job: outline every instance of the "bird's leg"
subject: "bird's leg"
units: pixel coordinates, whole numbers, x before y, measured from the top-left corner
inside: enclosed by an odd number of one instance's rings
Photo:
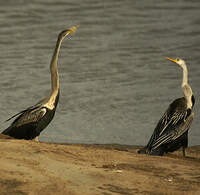
[[[184,145],[182,148],[183,156],[184,157],[186,157],[185,149]]]
[[[39,136],[38,136],[34,138],[34,140],[35,142],[39,142]]]

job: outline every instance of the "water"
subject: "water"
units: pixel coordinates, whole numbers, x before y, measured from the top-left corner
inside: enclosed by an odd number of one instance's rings
[[[32,1],[18,0],[8,0],[0,3],[0,71],[0,88],[1,92],[0,103],[0,113],[1,129],[7,127],[10,123],[2,123],[10,116],[27,107],[34,104],[49,93],[50,85],[49,63],[53,52],[58,33],[63,30],[74,25],[80,25],[78,31],[63,42],[59,59],[59,66],[61,95],[55,118],[45,131],[41,134],[40,139],[45,141],[56,142],[85,143],[114,143],[138,145],[146,144],[156,124],[170,103],[175,99],[182,96],[181,86],[182,72],[178,66],[166,60],[164,56],[184,58],[188,64],[189,74],[189,80],[196,98],[195,117],[189,135],[189,145],[199,145],[200,136],[199,125],[200,114],[199,95],[200,71],[200,19],[199,14],[200,4],[198,0],[189,1],[183,0],[174,1],[148,0],[135,1],[131,0],[88,0],[84,1],[78,0],[74,1],[36,0]]]

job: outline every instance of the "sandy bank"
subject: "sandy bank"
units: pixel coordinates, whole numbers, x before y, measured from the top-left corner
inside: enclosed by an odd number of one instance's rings
[[[200,146],[191,147],[187,150],[188,158],[182,158],[181,152],[177,152],[164,157],[155,157],[136,154],[138,147],[132,147],[113,145],[65,145],[59,144],[39,143],[32,141],[5,139],[0,139],[0,195],[13,195],[38,194],[49,195],[53,194],[74,195],[124,195],[141,194],[160,195],[164,194],[175,195],[196,195],[200,194]]]

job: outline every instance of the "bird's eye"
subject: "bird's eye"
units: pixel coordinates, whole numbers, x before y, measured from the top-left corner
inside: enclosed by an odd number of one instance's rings
[[[175,59],[178,61],[179,61],[179,58]]]

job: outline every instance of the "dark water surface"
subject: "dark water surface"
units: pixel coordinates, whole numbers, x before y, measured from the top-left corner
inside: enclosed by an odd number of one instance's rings
[[[2,123],[10,116],[27,107],[34,104],[48,94],[50,89],[50,82],[49,65],[57,37],[60,31],[77,24],[80,26],[76,33],[63,43],[59,59],[59,66],[61,93],[59,105],[54,120],[40,136],[41,140],[56,142],[87,143],[113,143],[143,145],[147,142],[156,124],[170,103],[175,99],[182,96],[181,84],[182,72],[178,66],[165,60],[164,56],[175,57],[181,57],[187,61],[189,72],[189,80],[196,98],[195,117],[189,136],[189,145],[196,145],[200,143],[200,105],[199,101],[200,89],[200,0],[189,1],[183,0],[142,0],[138,1],[132,0],[87,0],[83,1],[79,0],[35,0],[31,1],[21,0],[7,0],[0,3],[0,88],[1,92],[0,103],[0,113],[1,129],[7,127],[9,123]]]

